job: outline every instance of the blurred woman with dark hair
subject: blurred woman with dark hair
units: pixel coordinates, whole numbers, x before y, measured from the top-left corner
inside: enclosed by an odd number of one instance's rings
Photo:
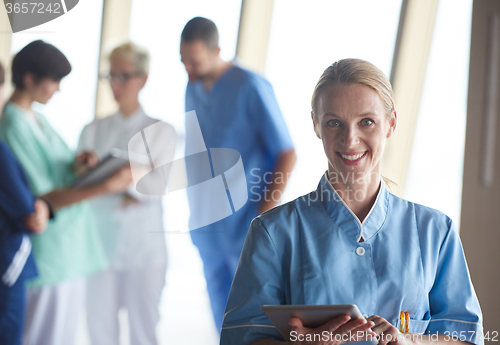
[[[59,88],[60,80],[70,73],[72,67],[62,52],[52,45],[39,40],[26,45],[14,58],[12,65],[12,78],[15,90],[3,109],[3,113],[0,122],[0,139],[7,142],[24,169],[32,192],[48,201],[56,213],[54,219],[50,221],[45,233],[31,238],[39,276],[28,284],[26,323],[23,344],[35,344],[70,345],[74,343],[79,317],[84,307],[84,282],[81,278],[105,268],[107,263],[102,249],[100,245],[88,206],[80,201],[104,194],[124,191],[132,180],[129,167],[122,169],[103,183],[78,189],[69,187],[75,178],[75,171],[82,171],[96,164],[97,160],[93,154],[85,152],[76,157],[50,125],[44,116],[32,109],[32,104],[36,102],[46,104]]]

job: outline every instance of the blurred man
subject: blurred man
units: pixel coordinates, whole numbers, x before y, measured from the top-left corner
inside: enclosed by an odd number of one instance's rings
[[[278,204],[296,160],[296,156],[288,130],[276,100],[272,87],[268,81],[256,74],[220,58],[219,37],[215,24],[210,19],[195,17],[187,23],[181,35],[180,55],[189,77],[186,93],[186,111],[195,110],[197,115],[203,137],[207,148],[230,148],[238,151],[241,156],[246,176],[249,199],[243,207],[228,217],[214,223],[191,232],[193,242],[198,248],[203,262],[206,281],[216,327],[220,331],[227,298],[242,248],[251,220],[259,214],[272,208]],[[216,205],[206,203],[194,193],[187,193],[191,210],[190,229],[197,216],[195,210],[216,211]],[[186,126],[186,152],[192,152],[191,148],[197,140],[195,131]],[[187,160],[188,184],[200,179],[196,170],[191,167]]]

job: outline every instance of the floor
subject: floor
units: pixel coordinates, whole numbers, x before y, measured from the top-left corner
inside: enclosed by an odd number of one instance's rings
[[[166,275],[166,284],[163,294],[160,307],[160,320],[157,330],[159,345],[173,344],[180,345],[195,344],[214,345],[218,344],[218,337],[211,313],[205,280],[203,275],[202,264],[198,251],[191,241],[189,233],[175,230],[180,229],[187,229],[187,200],[177,200],[173,202],[167,201],[168,205],[165,221],[169,230],[174,232],[165,234],[169,259],[169,264]],[[126,315],[124,311],[119,317],[122,327],[120,345],[129,345],[128,328]],[[81,322],[76,345],[90,345],[84,317]]]

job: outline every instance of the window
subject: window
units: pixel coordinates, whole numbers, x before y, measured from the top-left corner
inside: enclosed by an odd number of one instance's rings
[[[389,76],[390,72],[399,19],[401,0],[374,1],[368,0],[344,1],[323,1],[317,0],[306,2],[295,0],[276,0],[275,5],[265,74],[273,86],[296,147],[298,160],[284,196],[285,202],[316,189],[319,179],[327,168],[327,161],[320,141],[314,133],[310,114],[311,110],[310,101],[315,85],[324,70],[332,63],[343,58],[360,58],[370,61],[380,68]]]
[[[170,122],[182,135],[184,124],[184,108],[185,90],[188,79],[184,66],[180,60],[180,37],[185,24],[194,17],[201,16],[213,20],[218,27],[220,39],[221,57],[225,60],[232,60],[235,56],[241,4],[239,1],[223,0],[212,1],[194,0],[173,2],[149,0],[137,0],[133,2],[130,35],[131,39],[149,50],[151,58],[150,74],[146,85],[141,94],[140,99],[145,111],[152,116]]]
[[[437,209],[445,213],[453,219],[458,226],[460,220],[466,117],[470,36],[472,9],[472,0],[441,0],[439,5],[434,35],[429,59],[427,72],[415,135],[406,188],[405,198]]]

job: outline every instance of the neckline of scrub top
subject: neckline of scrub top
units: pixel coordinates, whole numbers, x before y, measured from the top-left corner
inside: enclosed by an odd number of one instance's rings
[[[119,111],[118,110],[116,118],[119,122],[121,124],[125,124],[123,125],[135,127],[135,125],[139,123],[145,115],[144,111],[141,105],[135,110],[135,111],[128,116],[122,115],[124,114]]]
[[[384,181],[381,179],[379,191],[376,199],[370,211],[362,223],[360,221],[340,197],[329,181],[326,171],[318,186],[318,192],[325,207],[333,222],[348,235],[354,238],[357,243],[363,235],[364,240],[368,241],[380,230],[386,219],[388,211],[389,195]],[[323,198],[325,195],[333,197]],[[328,193],[322,193],[326,190]]]
[[[214,82],[211,88],[207,91],[204,86],[202,80],[200,80],[192,82],[187,82],[190,84],[196,85],[196,84],[200,85],[202,91],[205,96],[210,96],[213,92],[213,91],[217,86],[222,81],[233,71],[238,67],[234,61],[230,61],[232,66],[222,73]]]
[[[41,127],[42,126],[40,118],[35,111],[31,109],[29,110],[23,108],[19,105],[11,101],[8,101],[6,105],[16,107],[20,112],[24,113],[29,122],[33,122],[36,126]]]
[[[27,124],[33,133],[37,138],[40,142],[44,143],[50,147],[50,145],[53,145],[52,140],[54,140],[52,133],[55,133],[50,125],[42,114],[34,110],[28,111],[12,101],[8,101],[4,108],[9,109],[7,108],[11,107],[17,110],[12,113],[13,114],[20,112],[24,115],[21,117],[17,116],[16,120],[21,122]],[[7,117],[10,112],[6,111]]]

